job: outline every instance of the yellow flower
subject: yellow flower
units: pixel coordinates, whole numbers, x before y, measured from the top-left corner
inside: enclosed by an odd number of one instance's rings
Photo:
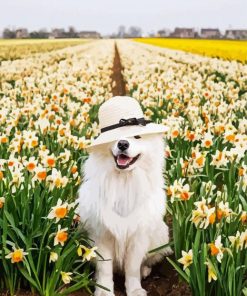
[[[247,249],[247,228],[245,231],[241,233],[240,238],[241,249]]]
[[[89,261],[92,259],[90,258],[94,258],[98,255],[94,252],[98,249],[96,248],[98,247],[88,248],[83,245],[80,245],[77,250],[78,256],[83,257],[83,261]]]
[[[230,236],[228,237],[230,242],[231,242],[232,247],[236,247],[236,250],[240,250],[238,249],[241,248],[240,233],[238,230],[235,236]]]
[[[55,252],[51,252],[50,254],[49,263],[54,262],[56,262],[58,259],[58,254]]]
[[[5,258],[10,259],[11,259],[11,263],[17,263],[23,261],[24,257],[24,256],[28,254],[27,252],[24,252],[24,250],[19,248],[20,249],[16,249],[14,246],[13,248],[13,252],[10,252],[7,256],[6,254]]]
[[[60,273],[62,277],[62,281],[66,284],[69,284],[71,282],[72,278],[71,275],[74,273],[68,272],[64,272],[60,271],[62,272]]]
[[[52,170],[52,174],[47,177],[47,181],[49,184],[49,189],[52,190],[55,188],[53,187],[60,188],[64,188],[67,184],[69,180],[68,179],[66,176],[62,176],[60,171],[56,170],[58,169],[53,168]]]
[[[208,282],[210,283],[212,280],[212,278],[215,282],[217,279],[216,271],[213,265],[210,261],[208,261],[205,263],[208,267]]]
[[[189,252],[182,251],[182,256],[179,260],[178,258],[178,262],[184,265],[183,268],[184,270],[193,263],[193,255],[192,250],[189,250]]]

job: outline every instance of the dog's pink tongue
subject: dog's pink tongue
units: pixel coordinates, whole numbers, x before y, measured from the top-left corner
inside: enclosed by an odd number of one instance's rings
[[[129,165],[128,164],[131,160],[131,158],[125,155],[120,155],[117,157],[117,161],[118,165],[123,166]]]

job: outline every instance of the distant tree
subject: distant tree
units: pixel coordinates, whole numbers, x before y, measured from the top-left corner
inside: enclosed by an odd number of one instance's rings
[[[69,38],[77,38],[78,36],[78,35],[74,27],[72,26],[70,26],[68,31],[67,36]]]
[[[132,38],[137,37],[141,37],[142,35],[142,31],[140,27],[135,26],[131,26],[128,31],[128,36],[130,37],[134,37]]]
[[[52,28],[51,36],[54,38],[65,38],[66,36],[65,30],[62,28],[54,28],[53,30]]]
[[[13,30],[11,30],[7,28],[5,28],[3,32],[3,38],[10,39],[16,38],[16,32]]]
[[[118,29],[117,37],[120,38],[124,38],[126,33],[126,31],[125,26],[121,25],[120,25]]]
[[[30,38],[39,39],[45,39],[49,37],[49,32],[45,29],[41,29],[38,31],[34,31],[29,34]]]
[[[40,38],[48,38],[50,33],[48,32],[46,28],[43,28],[38,31],[38,32],[40,36]]]

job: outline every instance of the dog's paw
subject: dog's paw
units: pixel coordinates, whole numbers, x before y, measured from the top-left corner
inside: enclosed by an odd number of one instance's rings
[[[141,270],[141,274],[143,279],[144,279],[149,276],[152,270],[153,269],[147,266],[143,266]]]
[[[115,296],[115,294],[113,292],[104,290],[99,288],[96,288],[95,293],[94,291],[94,296]]]
[[[167,256],[172,255],[174,253],[172,249],[169,247],[168,247],[164,249],[164,255]]]
[[[127,293],[127,296],[147,296],[147,294],[146,290],[145,290],[141,288],[137,289],[129,293]]]

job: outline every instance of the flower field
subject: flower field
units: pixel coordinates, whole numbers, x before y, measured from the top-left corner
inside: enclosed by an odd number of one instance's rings
[[[167,49],[161,49],[129,43],[121,42],[119,47],[124,69],[124,77],[130,94],[141,101],[147,117],[167,125],[170,129],[167,135],[167,148],[165,152],[167,159],[166,170],[168,209],[173,218],[173,229],[174,251],[177,262],[170,261],[179,273],[190,285],[193,295],[242,295],[242,290],[246,287],[247,255],[247,119],[247,66],[234,61],[230,62],[202,57],[184,53],[177,53]]]
[[[247,60],[247,41],[227,40],[214,40],[192,39],[181,39],[163,38],[165,39],[159,38],[138,38],[140,39],[135,39],[136,41],[154,45],[173,49],[177,50],[181,50],[192,53],[199,54],[211,57],[221,58],[227,60],[237,60],[246,64]]]
[[[87,41],[78,39],[52,39],[48,40],[36,39],[32,40],[28,39],[22,39],[6,40],[2,39],[4,40],[0,40],[0,61],[5,60],[13,60],[17,59],[22,58],[31,54],[43,52],[49,52],[54,50],[61,49],[66,47],[71,46],[82,44]]]
[[[0,67],[0,126],[1,130],[0,139],[0,271],[0,289],[7,288],[12,296],[20,287],[30,289],[41,295],[63,295],[90,284],[89,271],[86,262],[95,256],[95,249],[90,245],[84,230],[77,230],[78,218],[75,212],[75,198],[80,182],[80,167],[85,155],[85,148],[92,135],[97,134],[97,125],[95,121],[96,112],[100,103],[111,96],[110,78],[114,49],[112,42],[104,42],[99,46],[91,44],[72,47],[55,52],[39,54],[22,60],[4,61]],[[65,289],[65,285],[72,280],[70,288]]]
[[[104,40],[31,55],[22,59],[1,61],[0,67],[0,289],[8,290],[12,296],[20,289],[27,289],[44,296],[67,295],[82,288],[90,289],[94,284],[92,277],[90,261],[101,253],[79,223],[75,200],[80,181],[80,169],[87,155],[86,148],[92,138],[98,135],[97,112],[100,104],[112,96],[112,77],[114,54],[114,41]],[[164,172],[168,203],[168,211],[172,218],[173,239],[171,243],[176,259],[167,259],[190,287],[194,296],[234,296],[247,295],[247,101],[247,65],[234,61],[226,61],[120,39],[117,44],[121,60],[127,93],[140,101],[146,117],[170,127],[166,137],[166,168]]]

